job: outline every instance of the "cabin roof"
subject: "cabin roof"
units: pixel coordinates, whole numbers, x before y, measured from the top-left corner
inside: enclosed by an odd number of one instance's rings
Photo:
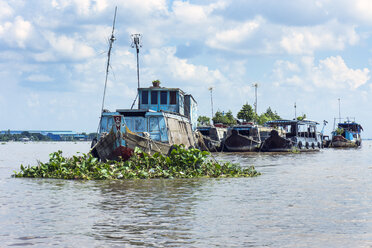
[[[318,125],[319,123],[315,121],[307,120],[275,120],[273,121],[269,121],[265,123],[269,125],[275,124],[280,125],[290,125],[294,124],[301,125]]]
[[[170,91],[179,91],[183,94],[185,94],[184,91],[179,88],[175,88],[159,87],[161,86],[157,87],[152,86],[145,88],[138,88],[139,91],[144,90],[156,90],[161,91],[165,90]]]
[[[338,123],[338,126],[344,128],[351,128],[353,127],[358,128],[362,130],[363,130],[362,126],[359,124],[355,122],[346,122],[342,123]]]

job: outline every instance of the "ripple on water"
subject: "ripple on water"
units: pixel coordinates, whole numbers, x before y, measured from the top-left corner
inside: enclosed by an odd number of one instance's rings
[[[370,156],[372,148],[366,140],[361,150],[334,150],[328,149],[317,153],[299,154],[214,154],[216,158],[240,163],[243,167],[253,165],[263,174],[255,178],[147,180],[105,181],[73,181],[42,179],[17,179],[9,177],[13,170],[18,170],[20,164],[35,164],[37,159],[48,160],[48,153],[61,149],[67,154],[73,154],[77,151],[85,152],[89,150],[89,143],[64,143],[8,144],[0,147],[0,243],[6,246],[27,246],[44,247],[48,246],[89,247],[133,247],[289,247],[372,247],[372,241],[372,190],[371,163]]]

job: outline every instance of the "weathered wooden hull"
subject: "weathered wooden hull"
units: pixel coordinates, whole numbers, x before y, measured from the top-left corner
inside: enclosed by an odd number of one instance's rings
[[[202,135],[201,142],[198,144],[200,148],[200,150],[212,152],[217,152],[221,151],[221,143],[220,141],[212,140],[211,138]]]
[[[205,126],[203,127],[198,127],[197,129],[197,133],[199,137],[198,140],[198,145],[201,150],[213,152],[217,152],[221,151],[221,141],[225,138],[227,130],[227,128],[225,127]]]
[[[352,140],[347,140],[347,139],[340,135],[338,135],[333,137],[331,143],[330,142],[330,147],[337,148],[352,148],[359,147],[361,144],[361,140],[356,140],[350,141]]]
[[[261,142],[257,140],[255,140],[247,136],[244,136],[237,133],[233,133],[228,137],[226,139],[223,143],[223,149],[224,151],[233,152],[251,152],[258,151],[259,145],[260,147]]]
[[[140,136],[133,133],[132,133],[127,132],[122,134],[122,139],[124,139],[126,143],[128,148],[134,150],[136,146],[145,152],[146,152],[150,154],[153,154],[157,152],[159,153],[166,154],[168,153],[171,146],[170,144],[160,142],[152,140],[151,138],[145,137]]]
[[[277,132],[271,132],[271,134],[262,144],[260,148],[260,151],[265,152],[285,152],[292,151],[294,148],[295,150],[295,143],[288,139],[282,138],[284,137],[279,136]]]
[[[113,160],[126,160],[130,158],[133,154],[135,147],[137,147],[146,152],[150,154],[158,153],[167,154],[172,145],[164,143],[155,141],[147,137],[143,137],[133,133],[127,132],[124,133],[118,132],[115,133],[112,129],[109,134],[102,137],[92,149],[91,153],[97,157],[102,161]],[[122,144],[121,139],[125,140],[125,146],[117,144]]]

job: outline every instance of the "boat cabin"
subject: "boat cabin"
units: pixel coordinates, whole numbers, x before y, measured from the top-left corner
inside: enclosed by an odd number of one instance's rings
[[[193,129],[195,129],[197,124],[197,103],[191,95],[187,95],[181,90],[177,88],[170,88],[160,87],[154,84],[151,88],[138,88],[139,98],[139,109],[117,109],[115,112],[103,111],[100,124],[100,134],[109,133],[112,128],[126,132],[132,132],[143,137],[147,136],[155,141],[173,144],[184,144],[193,145],[192,136],[193,138]],[[125,145],[122,139],[123,146]]]
[[[334,147],[349,147],[360,146],[362,141],[361,136],[361,131],[363,130],[362,126],[354,121],[350,121],[349,118],[347,121],[338,123],[338,128],[332,132],[332,139],[331,146]]]
[[[170,88],[160,87],[158,83],[153,82],[153,86],[148,88],[138,88],[139,100],[139,110],[153,111],[158,112],[167,112],[176,113],[185,116],[189,118],[194,131],[197,126],[197,104],[194,98],[189,94],[185,94],[181,89],[177,88]]]
[[[352,139],[356,137],[352,137],[355,136],[360,133],[363,129],[361,125],[357,123],[353,122],[343,122],[345,123],[340,123],[338,124],[338,128],[342,130],[342,136],[349,140],[354,140]]]

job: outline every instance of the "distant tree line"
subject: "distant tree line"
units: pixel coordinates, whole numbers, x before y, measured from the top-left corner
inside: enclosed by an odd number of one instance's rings
[[[255,113],[251,105],[247,103],[242,106],[235,119],[233,115],[231,110],[225,113],[221,111],[217,111],[212,119],[214,125],[215,124],[219,123],[230,126],[243,122],[253,122],[261,125],[269,121],[281,119],[279,115],[269,107],[265,112],[259,115]],[[211,121],[209,117],[203,116],[199,116],[198,121],[198,125],[211,125]]]

